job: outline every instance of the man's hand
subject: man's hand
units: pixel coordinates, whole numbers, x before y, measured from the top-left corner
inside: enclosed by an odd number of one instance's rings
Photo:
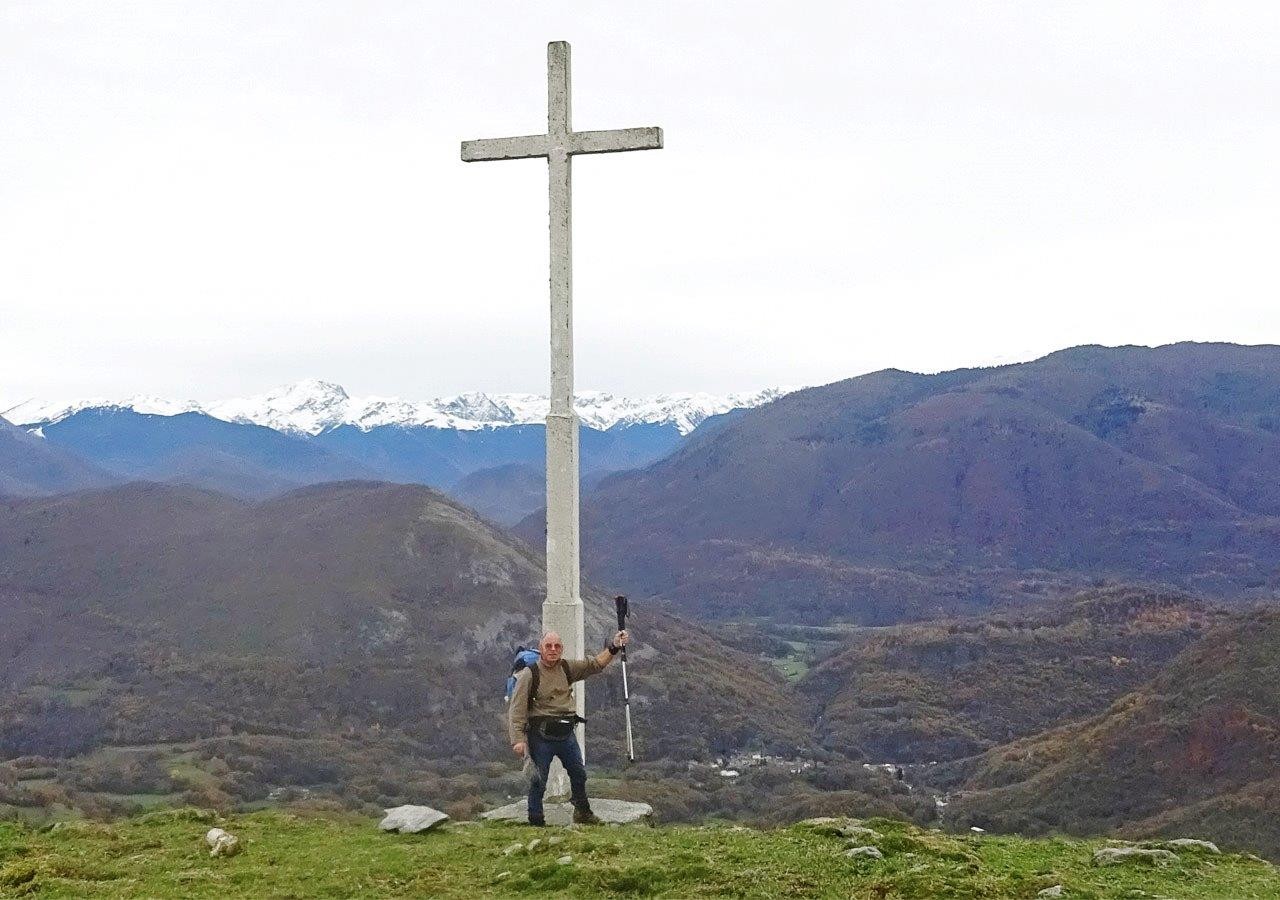
[[[526,742],[517,742],[512,745],[512,749],[515,754],[520,757],[524,756],[526,752]]]
[[[628,643],[629,639],[628,633],[624,630],[619,630],[611,639],[608,643],[608,645],[594,658],[601,669],[608,666],[616,653],[620,652],[620,649]]]

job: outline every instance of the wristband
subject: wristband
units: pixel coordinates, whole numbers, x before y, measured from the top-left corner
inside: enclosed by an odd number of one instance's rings
[[[610,654],[615,656],[621,651],[621,647],[609,642],[606,647]]]

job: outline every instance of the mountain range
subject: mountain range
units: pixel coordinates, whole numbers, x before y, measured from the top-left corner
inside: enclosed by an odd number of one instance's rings
[[[117,400],[98,398],[67,401],[28,400],[0,412],[0,416],[18,426],[35,427],[58,422],[85,410],[122,409],[146,415],[171,416],[195,412],[228,422],[261,425],[281,432],[314,436],[346,425],[366,432],[381,427],[430,428],[466,431],[543,423],[548,411],[547,397],[522,393],[490,394],[475,392],[417,402],[385,397],[351,397],[341,385],[311,378],[258,395],[203,403],[143,395]],[[704,419],[736,409],[758,406],[786,393],[783,389],[768,389],[757,392],[719,396],[703,393],[677,393],[644,398],[627,398],[600,391],[579,392],[574,405],[584,427],[603,432],[619,426],[648,425],[670,426],[683,436],[693,431]]]
[[[1182,343],[1163,347],[1075,347],[1025,364],[923,375],[889,369],[701,419],[686,435],[674,421],[583,429],[583,449],[634,463],[585,478],[583,513],[589,635],[608,633],[607,592],[629,592],[637,610],[633,706],[643,720],[644,787],[678,816],[723,814],[722,797],[749,792],[761,806],[810,809],[881,803],[922,820],[963,827],[1208,837],[1278,855],[1273,819],[1280,726],[1275,600],[1280,571],[1280,347]],[[186,412],[93,407],[0,433],[0,639],[0,807],[168,802],[263,803],[278,789],[314,791],[331,802],[390,805],[414,795],[465,798],[517,785],[503,760],[497,689],[511,646],[534,636],[542,584],[542,517],[534,511],[511,533],[494,524],[539,501],[541,451],[535,424],[450,428],[341,422],[313,433]],[[617,683],[591,684],[593,760],[620,764]],[[738,792],[708,762],[746,749],[803,756],[813,769],[763,769]],[[426,486],[377,482],[392,470],[405,482],[448,474],[484,517]],[[861,763],[902,765],[909,785],[870,783]],[[125,477],[175,482],[102,485]]]
[[[1211,596],[1271,598],[1280,584],[1280,347],[1177,343],[1161,347],[1077,347],[1022,364],[927,375],[890,370],[795,392],[694,434],[670,455],[652,465],[606,478],[583,498],[584,554],[594,577],[634,593],[667,599],[696,617],[772,616],[791,622],[840,620],[876,624],[965,613],[1084,587],[1097,577],[1162,582]],[[536,542],[543,526],[536,515],[520,525],[521,534]]]
[[[309,380],[259,396],[203,404],[143,396],[120,401],[96,399],[53,403],[30,400],[4,411],[2,416],[110,480],[144,480],[192,484],[247,498],[262,498],[310,484],[353,478],[377,479],[449,488],[482,469],[543,465],[545,398],[521,394],[496,395],[470,394],[422,402],[377,398],[351,398],[339,385]],[[580,395],[582,470],[592,476],[646,464],[667,454],[705,421],[743,407],[770,401],[779,390],[746,395],[681,394],[634,400],[597,392]],[[487,511],[499,521],[514,522],[541,504],[515,489],[506,498],[494,495]],[[35,481],[15,476],[7,480],[9,494],[42,493],[58,490],[59,480]]]

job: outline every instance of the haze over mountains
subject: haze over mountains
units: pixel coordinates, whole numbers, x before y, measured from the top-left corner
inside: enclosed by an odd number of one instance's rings
[[[109,484],[113,479],[111,475],[89,464],[72,453],[47,443],[0,418],[0,495],[21,496],[53,494]]]

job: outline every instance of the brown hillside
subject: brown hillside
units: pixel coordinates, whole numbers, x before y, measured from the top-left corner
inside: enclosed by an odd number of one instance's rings
[[[1105,709],[1115,699],[1151,679],[1162,666],[1224,616],[1219,612],[1186,596],[1133,588],[1115,588],[1084,593],[1071,600],[977,618],[859,629],[845,637],[845,648],[813,668],[797,686],[820,707],[819,736],[824,745],[881,761],[908,763],[955,760]]]
[[[1222,841],[1232,846],[1261,848],[1280,856],[1280,827],[1274,815],[1280,769],[1280,612],[1268,609],[1219,630],[1188,648],[1153,680],[1118,700],[1110,709],[1094,718],[991,750],[981,758],[950,810],[958,822],[1029,831],[1052,829],[1094,833],[1114,829],[1133,835],[1188,833]]]
[[[1272,561],[1280,551],[1280,347],[1181,344],[1155,348],[1075,347],[1026,364],[925,375],[886,371],[796,393],[736,418],[647,469],[608,478],[585,499],[586,553],[597,576],[712,616],[767,615],[788,621],[846,619],[873,625],[970,611],[1028,596],[1026,573],[1034,573],[1035,589],[1081,586],[1092,576],[1162,582],[1229,597],[1267,594],[1279,585]],[[525,522],[524,534],[536,537],[537,523]]]
[[[144,484],[49,499],[0,502],[0,667],[8,689],[0,698],[0,758],[74,756],[92,768],[125,745],[161,755],[196,754],[222,790],[244,800],[260,799],[271,786],[325,782],[331,790],[379,803],[416,767],[458,755],[473,772],[487,760],[507,766],[501,689],[515,645],[535,639],[544,587],[540,556],[430,488],[370,483],[342,483],[309,488],[256,505],[193,489]],[[704,631],[640,602],[631,674],[639,731],[638,750],[647,758],[711,752],[754,742],[791,748],[806,728],[781,680]],[[592,684],[591,754],[616,761],[621,727],[616,671]],[[607,599],[589,591],[588,642],[598,648],[613,625]]]

